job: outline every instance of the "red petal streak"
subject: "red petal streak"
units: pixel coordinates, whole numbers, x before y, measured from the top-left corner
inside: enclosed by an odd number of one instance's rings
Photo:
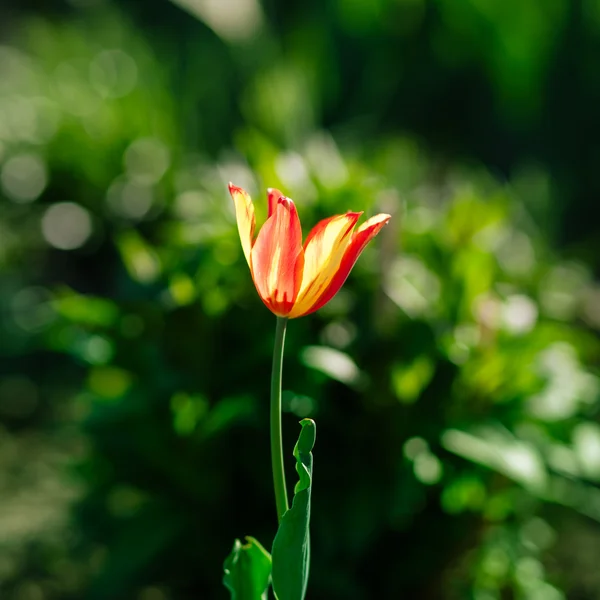
[[[284,197],[281,191],[275,188],[267,188],[268,200],[268,217],[271,217],[276,210],[277,204],[280,198]]]
[[[301,285],[304,265],[304,253],[302,247],[302,235],[300,223],[294,203],[286,197],[280,197],[273,215],[266,222],[260,231],[252,250],[252,273],[255,285],[260,297],[269,309],[278,316],[287,316],[292,309]]]
[[[344,283],[357,260],[369,241],[373,239],[390,219],[390,215],[384,214],[380,214],[366,221],[353,235],[350,242],[345,252],[338,270],[330,282],[328,286],[313,305],[306,311],[300,315],[293,315],[296,317],[307,315],[321,308],[335,296]]]

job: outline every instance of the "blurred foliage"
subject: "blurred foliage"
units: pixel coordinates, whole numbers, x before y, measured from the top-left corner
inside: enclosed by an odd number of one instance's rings
[[[598,208],[588,202],[598,190],[593,144],[599,88],[600,11],[596,1],[344,0],[287,4],[246,0],[108,4],[99,0],[72,0],[72,4],[24,2],[5,14],[0,58],[0,593],[11,600],[225,598],[220,569],[235,537],[273,538],[276,528],[268,453],[268,382],[274,319],[257,298],[242,254],[226,183],[229,179],[251,191],[261,220],[266,214],[265,187],[274,185],[296,200],[305,231],[320,218],[349,209],[393,213],[393,220],[361,258],[341,293],[319,314],[290,323],[285,360],[284,438],[291,445],[301,418],[314,416],[321,432],[315,451],[310,598],[600,599],[600,580],[595,559],[600,548],[600,287],[592,271],[598,267]]]

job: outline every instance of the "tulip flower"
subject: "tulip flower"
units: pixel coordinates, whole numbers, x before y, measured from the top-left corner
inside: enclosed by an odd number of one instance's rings
[[[251,198],[245,190],[230,183],[229,190],[235,205],[237,223],[242,246],[257,291],[264,304],[278,317],[295,318],[307,315],[321,308],[334,297],[345,281],[359,256],[369,242],[391,218],[389,214],[377,214],[355,229],[362,212],[349,212],[322,220],[311,230],[303,245],[301,225],[294,202],[276,189],[268,188],[268,219],[254,238],[256,223],[254,207]]]
[[[270,429],[272,470],[276,510],[279,526],[274,542],[270,566],[268,554],[253,537],[244,546],[237,540],[225,564],[225,584],[236,598],[245,591],[254,597],[259,585],[262,598],[266,596],[270,581],[277,598],[305,600],[310,563],[309,528],[312,479],[312,449],[315,441],[316,425],[310,418],[302,421],[302,430],[294,451],[299,479],[294,489],[294,500],[290,509],[288,501],[283,454],[281,414],[282,410],[282,371],[286,326],[289,319],[307,315],[319,309],[332,299],[344,283],[359,256],[369,242],[390,219],[390,215],[378,214],[356,228],[361,212],[349,212],[322,220],[311,230],[303,245],[300,221],[293,201],[276,189],[268,188],[268,218],[255,238],[256,221],[253,203],[247,192],[230,183],[229,190],[234,201],[241,244],[260,298],[277,317],[271,376]],[[236,569],[237,563],[246,565],[241,571]],[[240,557],[242,552],[246,553],[245,564]]]

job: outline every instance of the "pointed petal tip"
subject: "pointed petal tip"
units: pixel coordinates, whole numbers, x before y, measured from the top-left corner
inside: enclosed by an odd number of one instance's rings
[[[338,292],[352,269],[356,261],[366,246],[390,220],[391,215],[382,213],[370,218],[353,232],[350,242],[346,248],[342,259],[335,274],[331,277],[326,288],[311,301],[296,305],[289,318],[295,318],[307,315],[317,310],[323,306]],[[359,217],[361,213],[347,213],[346,216],[350,218],[351,222]]]
[[[363,211],[349,211],[345,214],[345,218],[346,216],[348,220],[348,227],[349,227],[348,231],[350,232],[356,225],[361,216],[364,214]]]
[[[358,229],[356,233],[358,233],[370,229],[375,229],[378,231],[385,225],[388,223],[391,218],[391,215],[385,213],[381,213],[367,219]]]
[[[291,207],[295,208],[295,204],[293,200],[291,198],[284,196],[280,196],[277,202],[277,204],[282,204],[287,208],[291,208]]]
[[[278,188],[267,187],[268,211],[268,216],[270,217],[276,209],[279,199],[283,196],[282,192]]]

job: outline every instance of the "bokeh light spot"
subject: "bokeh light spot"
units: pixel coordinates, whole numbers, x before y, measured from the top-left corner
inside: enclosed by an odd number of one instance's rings
[[[296,394],[290,391],[284,391],[282,400],[283,404],[283,410],[293,413],[300,418],[304,418],[315,414],[316,404],[314,399],[308,396]]]
[[[306,145],[306,158],[312,170],[320,180],[321,184],[330,189],[334,189],[343,185],[348,180],[349,174],[348,170],[333,138],[330,134],[323,132],[319,132],[312,136]]]
[[[361,382],[362,378],[362,374],[355,362],[346,354],[335,349],[322,346],[310,346],[303,349],[301,355],[301,359],[304,364],[327,375],[331,378],[346,384],[353,386]]]
[[[343,349],[350,345],[357,335],[356,325],[349,321],[334,321],[326,326],[322,332],[321,336],[322,340],[325,344],[333,346],[340,349]]]
[[[587,477],[595,481],[600,481],[600,425],[593,422],[584,422],[577,425],[573,432],[573,443],[575,453],[582,471]]]
[[[89,372],[88,381],[88,386],[91,391],[101,397],[108,400],[115,400],[123,396],[131,386],[132,380],[130,373],[120,368],[104,366],[94,368]]]
[[[95,335],[90,337],[82,344],[81,351],[82,358],[91,364],[100,365],[108,363],[112,358],[114,354],[114,347],[112,341],[102,336]]]
[[[206,414],[209,408],[208,401],[203,397],[199,395],[189,395],[183,392],[177,392],[171,399],[171,408],[173,415],[173,428],[178,435],[184,436],[192,434],[198,425],[200,421]]]
[[[532,330],[537,321],[538,315],[537,305],[529,298],[523,295],[511,295],[506,301],[503,307],[503,326],[509,332],[515,334],[524,334]]]
[[[178,195],[175,199],[173,210],[178,218],[186,220],[197,220],[203,217],[208,211],[210,206],[206,195],[199,191],[195,190],[188,190]]]
[[[3,192],[13,201],[19,203],[26,203],[31,202],[38,198],[45,188],[47,184],[48,179],[46,166],[43,160],[36,154],[21,154],[10,158],[6,161],[2,169],[0,176]]]
[[[80,205],[70,202],[62,202],[51,205],[47,210],[42,219],[42,232],[44,237],[48,243],[56,248],[63,250],[72,250],[81,247],[89,238],[92,233],[92,221],[88,211]]]
[[[134,220],[139,220],[146,216],[153,204],[154,196],[152,187],[131,181],[119,179],[110,186],[107,193],[106,200],[109,207],[113,212],[119,216]]]
[[[577,263],[564,263],[551,269],[541,282],[539,294],[541,307],[548,316],[562,320],[573,318],[582,300],[582,296],[586,291],[590,278],[590,273],[586,267]]]
[[[438,301],[441,289],[440,281],[436,275],[426,267],[424,263],[415,257],[404,256],[392,264],[387,275],[385,289],[389,297],[412,319],[429,313],[433,306]]]
[[[184,273],[175,273],[172,277],[169,283],[169,291],[172,299],[176,305],[181,306],[190,304],[196,298],[196,291],[193,280]]]
[[[533,550],[546,550],[553,544],[556,538],[556,534],[552,527],[544,520],[538,517],[533,517],[521,527],[520,536],[522,543]]]
[[[437,483],[441,480],[443,473],[443,467],[441,461],[434,455],[428,452],[424,452],[416,456],[413,465],[413,470],[416,478],[422,483],[428,485],[433,485]]]
[[[177,4],[184,8],[203,21],[214,30],[217,35],[230,42],[241,42],[251,39],[256,36],[262,27],[264,19],[260,4],[257,0],[172,0]]]
[[[279,153],[275,161],[275,170],[279,178],[287,189],[298,190],[301,195],[304,204],[308,203],[316,198],[317,192],[311,181],[309,173],[303,157],[297,153],[292,151]]]
[[[86,64],[83,60],[64,62],[58,65],[55,71],[55,77],[56,87],[60,97],[60,103],[63,108],[75,115],[81,117],[89,116],[98,111],[102,104],[102,99],[95,90],[90,85],[88,80],[85,75]]]
[[[136,85],[138,72],[136,64],[133,58],[120,49],[101,51],[92,61],[90,67],[90,81],[92,85],[103,97],[116,98],[123,97],[132,91]]]
[[[55,313],[52,307],[51,296],[48,290],[39,286],[32,286],[19,290],[13,297],[11,301],[12,315],[15,322],[21,329],[30,332],[40,331],[50,324],[55,317]]]
[[[168,148],[159,140],[154,138],[142,138],[133,142],[127,149],[124,156],[124,162],[126,170],[131,179],[141,184],[150,185],[159,181],[163,176],[167,170],[170,164],[170,156]]]
[[[415,436],[405,441],[403,448],[403,452],[406,458],[412,461],[420,454],[429,451],[429,446],[426,440],[421,437]]]
[[[143,283],[148,283],[155,280],[159,275],[161,268],[159,258],[152,248],[148,246],[143,238],[135,230],[131,229],[122,233],[118,241],[118,243],[122,258],[129,273],[132,278]]]

